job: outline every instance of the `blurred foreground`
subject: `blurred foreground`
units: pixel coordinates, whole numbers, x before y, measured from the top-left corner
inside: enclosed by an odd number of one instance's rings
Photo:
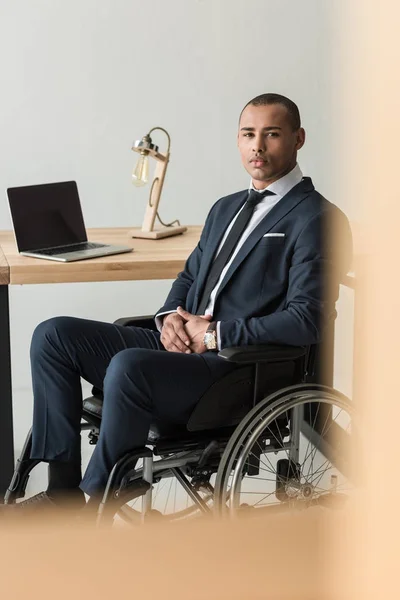
[[[26,599],[57,600],[88,598],[158,598],[178,600],[223,599],[320,600],[351,597],[346,595],[343,575],[333,570],[331,552],[340,553],[348,543],[345,534],[352,510],[329,512],[319,507],[287,515],[247,518],[231,522],[207,519],[171,524],[154,523],[133,529],[96,530],[89,522],[71,526],[49,519],[30,524],[21,523],[1,524],[2,598],[12,600]]]

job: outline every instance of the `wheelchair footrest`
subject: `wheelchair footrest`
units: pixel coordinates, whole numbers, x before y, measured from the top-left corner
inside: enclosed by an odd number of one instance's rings
[[[121,485],[121,488],[115,492],[115,497],[120,501],[127,502],[145,494],[149,490],[152,485],[148,482],[141,479],[132,482],[125,485]]]
[[[150,483],[140,479],[119,490],[114,493],[113,497],[104,497],[98,508],[97,518],[96,522],[97,526],[104,524],[112,524],[114,516],[122,505],[140,496],[143,496],[151,487]]]
[[[41,461],[28,458],[23,460],[18,458],[12,479],[4,497],[4,504],[10,504],[25,496],[25,492],[30,472]]]

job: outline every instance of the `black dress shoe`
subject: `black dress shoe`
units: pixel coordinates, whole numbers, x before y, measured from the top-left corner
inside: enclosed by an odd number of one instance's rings
[[[46,492],[42,492],[18,503],[0,505],[0,516],[13,515],[21,515],[21,517],[25,515],[37,513],[44,510],[54,510],[57,506],[54,501],[50,498]]]
[[[26,516],[38,515],[44,512],[50,512],[54,513],[64,510],[70,511],[71,509],[76,510],[80,510],[85,504],[84,496],[73,496],[64,498],[62,501],[56,501],[46,492],[42,492],[18,503],[10,504],[0,505],[0,517],[8,515],[25,517]]]

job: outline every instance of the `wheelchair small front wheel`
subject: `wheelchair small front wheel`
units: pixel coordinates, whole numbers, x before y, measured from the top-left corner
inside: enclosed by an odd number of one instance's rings
[[[315,384],[303,384],[286,388],[267,397],[254,407],[238,426],[224,451],[216,478],[214,505],[215,513],[220,516],[232,516],[307,508],[313,506],[340,507],[345,503],[354,487],[354,480],[350,467],[351,451],[354,429],[352,405],[348,398],[332,388]]]

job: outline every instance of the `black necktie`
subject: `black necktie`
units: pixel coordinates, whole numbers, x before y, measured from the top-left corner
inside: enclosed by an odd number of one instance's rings
[[[213,263],[208,274],[200,301],[198,306],[197,313],[199,315],[204,313],[209,301],[211,293],[219,279],[224,268],[229,261],[253,213],[255,207],[266,195],[274,195],[274,192],[267,190],[263,192],[257,192],[250,189],[246,203],[236,219],[219,253]]]

